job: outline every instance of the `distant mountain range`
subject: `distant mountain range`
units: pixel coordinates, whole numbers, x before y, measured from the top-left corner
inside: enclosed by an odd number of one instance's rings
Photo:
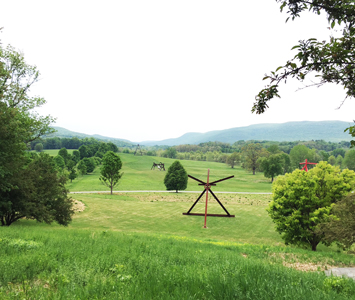
[[[74,132],[64,128],[60,127],[53,126],[53,128],[57,131],[54,133],[43,137],[46,138],[51,138],[55,137],[64,138],[69,138],[76,137],[80,139],[89,138],[93,138],[107,142],[111,141],[115,144],[120,147],[131,146],[136,144],[124,139],[120,139],[109,137],[107,137],[95,134],[96,135],[90,135],[82,133]]]
[[[278,141],[298,141],[323,140],[332,142],[351,141],[351,136],[347,133],[343,131],[354,123],[339,121],[302,121],[300,122],[290,122],[278,124],[259,124],[222,130],[206,132],[207,133],[187,133],[178,138],[174,138],[157,141],[145,141],[139,142],[140,145],[147,146],[163,145],[170,146],[185,144],[197,144],[212,141],[218,141],[232,144],[237,141],[241,140]],[[137,143],[122,139],[106,137],[99,135],[89,135],[73,132],[60,127],[54,127],[57,131],[57,133],[52,134],[51,137],[55,136],[60,137],[76,137],[80,138],[91,137],[101,140],[117,142],[121,142],[128,146],[136,145]]]

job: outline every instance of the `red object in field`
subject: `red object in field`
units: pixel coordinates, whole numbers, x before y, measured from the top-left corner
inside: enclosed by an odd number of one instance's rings
[[[196,215],[200,216],[204,215],[205,217],[204,228],[207,228],[206,225],[207,216],[224,217],[235,217],[235,215],[230,215],[229,213],[223,205],[212,191],[210,186],[216,186],[216,183],[229,179],[234,177],[235,176],[230,176],[213,182],[209,182],[209,175],[210,171],[208,168],[207,181],[207,182],[202,181],[190,175],[187,176],[199,182],[201,183],[198,185],[202,185],[204,186],[204,190],[203,191],[194,203],[187,213],[183,213],[183,215]],[[226,213],[226,215],[216,214],[208,214],[207,212],[208,196],[208,192],[212,193],[211,194],[220,205]],[[205,212],[204,214],[198,213],[191,213],[191,211],[197,203],[200,200],[204,193],[206,193],[206,197]]]
[[[300,164],[300,165],[304,165],[304,167],[300,170],[305,170],[307,173],[308,171],[307,165],[315,165],[318,163],[312,163],[307,161],[307,159],[305,159],[305,162],[301,163]]]

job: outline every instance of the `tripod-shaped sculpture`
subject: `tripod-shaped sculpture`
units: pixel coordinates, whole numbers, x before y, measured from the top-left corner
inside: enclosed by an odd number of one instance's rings
[[[201,183],[198,185],[202,185],[204,186],[204,190],[203,191],[194,203],[187,213],[183,213],[183,215],[198,215],[205,216],[205,223],[204,228],[206,228],[206,217],[208,216],[223,217],[235,217],[235,215],[231,215],[223,205],[212,191],[210,186],[216,186],[216,183],[229,179],[234,177],[234,175],[213,182],[209,182],[209,170],[208,168],[207,182],[205,182],[194,177],[190,175],[187,176],[199,182]],[[226,213],[226,215],[220,214],[207,214],[208,193],[209,191],[215,199],[223,209]],[[197,203],[206,192],[206,197],[205,214],[197,213],[191,213],[191,211]]]

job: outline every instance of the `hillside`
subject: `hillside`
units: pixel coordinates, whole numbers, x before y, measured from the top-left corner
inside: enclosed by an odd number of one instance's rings
[[[112,142],[116,145],[120,147],[133,146],[132,142],[122,139],[107,137],[95,134],[96,135],[91,135],[82,133],[74,132],[64,128],[60,127],[53,126],[53,128],[57,131],[54,133],[43,137],[46,138],[51,138],[55,137],[64,138],[71,138],[76,137],[80,139],[89,138],[93,138],[107,142]]]
[[[163,145],[170,146],[186,144],[197,144],[206,142],[215,141],[228,143],[232,144],[237,141],[244,140],[252,140],[287,141],[298,141],[323,140],[331,142],[350,141],[352,137],[343,130],[351,125],[351,122],[337,121],[303,121],[301,122],[290,122],[278,124],[257,124],[243,127],[239,127],[222,130],[212,131],[204,133],[189,132],[177,138],[172,138],[159,141],[146,141],[138,142],[141,145],[148,146]],[[131,147],[138,144],[128,140],[97,135],[90,135],[71,131],[61,127],[52,127],[58,131],[46,137],[52,137],[69,138],[73,137],[84,138],[95,138],[106,142],[110,141],[121,147]]]
[[[316,122],[306,121],[300,122],[291,122],[279,124],[259,124],[242,127],[238,127],[224,130],[212,131],[204,133],[187,133],[178,138],[168,139],[160,141],[146,141],[139,143],[146,146],[159,145],[166,145],[170,146],[184,144],[197,144],[212,141],[226,142],[231,144],[240,140],[254,140],[285,141],[294,141],[323,140],[333,142],[350,141],[351,137],[349,134],[344,132],[345,128],[349,127],[351,123],[340,121],[320,121]]]

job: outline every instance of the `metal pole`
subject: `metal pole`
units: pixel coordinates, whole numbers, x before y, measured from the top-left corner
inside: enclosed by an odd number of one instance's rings
[[[208,228],[206,226],[207,216],[207,212],[208,198],[209,182],[209,175],[210,169],[208,169],[207,182],[205,186],[206,194],[206,198],[205,213],[205,217],[204,228]]]

